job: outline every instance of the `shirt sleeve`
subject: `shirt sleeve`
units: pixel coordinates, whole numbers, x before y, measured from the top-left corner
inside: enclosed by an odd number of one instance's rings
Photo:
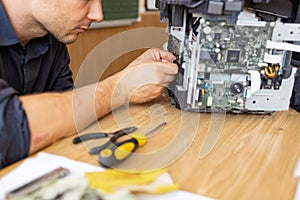
[[[22,107],[21,101],[19,99],[16,92],[13,88],[9,87],[7,83],[2,79],[0,79],[0,169],[27,156],[29,154],[30,138],[30,133],[27,118],[25,112]]]

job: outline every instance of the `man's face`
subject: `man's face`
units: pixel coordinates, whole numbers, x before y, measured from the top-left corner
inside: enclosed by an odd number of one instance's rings
[[[83,32],[90,26],[91,22],[99,22],[103,20],[103,16],[102,9],[101,0],[36,0],[33,6],[34,10],[33,12],[35,20],[39,24],[41,28],[50,33],[54,36],[61,42],[68,44],[74,42],[77,38],[79,33]]]

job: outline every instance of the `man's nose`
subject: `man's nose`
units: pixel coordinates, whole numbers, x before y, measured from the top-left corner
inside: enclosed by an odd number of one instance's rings
[[[103,16],[101,0],[94,0],[90,8],[90,10],[87,17],[88,17],[88,19],[94,22],[101,22],[103,20],[104,16]]]

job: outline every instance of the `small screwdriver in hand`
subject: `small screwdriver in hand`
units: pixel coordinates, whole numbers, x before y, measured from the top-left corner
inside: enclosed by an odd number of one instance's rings
[[[126,140],[121,142],[115,142],[113,143],[109,146],[103,149],[99,152],[98,160],[100,164],[104,167],[109,168],[114,165],[119,163],[127,158],[139,147],[141,147],[145,145],[147,140],[147,135],[155,131],[166,124],[166,122],[164,122],[147,132],[143,134],[141,133],[135,132],[131,134],[132,138]]]

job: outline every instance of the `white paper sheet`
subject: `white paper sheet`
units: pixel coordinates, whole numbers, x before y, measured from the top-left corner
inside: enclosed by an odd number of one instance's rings
[[[0,179],[0,200],[5,199],[5,194],[17,188],[58,167],[62,167],[66,168],[70,170],[70,176],[83,176],[85,172],[100,171],[106,170],[104,168],[80,162],[69,159],[65,157],[55,155],[43,152],[40,152],[36,157],[27,159],[19,166]],[[187,200],[185,199],[194,200],[211,200],[211,198],[206,197],[187,192],[185,191],[180,190],[172,192],[158,195],[152,195],[142,194],[137,196],[137,200]]]

